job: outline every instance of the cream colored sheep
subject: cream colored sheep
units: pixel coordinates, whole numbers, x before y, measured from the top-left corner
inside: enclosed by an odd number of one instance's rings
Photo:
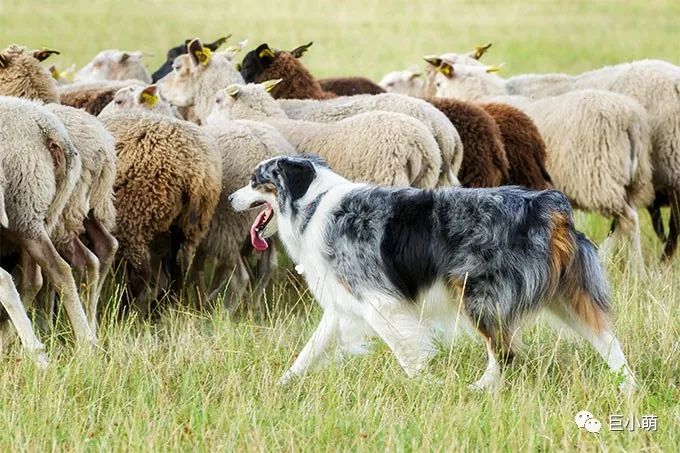
[[[615,217],[616,228],[603,247],[606,257],[612,253],[614,244],[625,235],[632,240],[635,264],[642,265],[637,209],[648,205],[653,197],[650,130],[649,119],[643,108],[631,98],[606,91],[586,90],[575,91],[559,96],[533,100],[522,96],[508,96],[504,81],[483,66],[452,65],[442,72],[438,72],[434,79],[438,96],[470,100],[486,99],[511,104],[523,111],[534,120],[547,145],[547,167],[557,188],[565,192],[577,207]]]
[[[264,84],[232,85],[215,96],[214,108],[209,121],[244,119],[264,121],[273,126],[300,152],[318,154],[325,158],[335,171],[351,179],[385,185],[425,187],[435,187],[438,181],[441,165],[441,155],[438,147],[432,136],[422,123],[406,115],[387,112],[370,112],[357,115],[332,123],[317,123],[289,119],[281,107],[267,92],[276,83],[265,82]]]
[[[112,49],[99,52],[89,63],[75,73],[74,82],[87,82],[107,80],[121,80],[136,79],[148,84],[151,83],[151,76],[141,60],[144,54],[140,51],[125,51]]]

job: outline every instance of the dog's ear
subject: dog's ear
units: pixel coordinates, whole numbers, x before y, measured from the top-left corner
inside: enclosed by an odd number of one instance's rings
[[[293,201],[303,197],[316,176],[316,172],[313,164],[307,160],[284,158],[277,161],[277,166],[287,190],[291,195]]]

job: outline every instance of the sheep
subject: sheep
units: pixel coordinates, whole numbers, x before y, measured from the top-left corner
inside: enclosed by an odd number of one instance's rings
[[[450,121],[441,111],[424,101],[398,95],[388,94],[382,94],[373,96],[367,95],[333,99],[321,102],[313,100],[294,100],[286,99],[277,101],[290,119],[318,122],[335,122],[362,113],[377,111],[382,111],[406,114],[418,120],[426,126],[437,142],[442,157],[442,167],[438,181],[438,186],[460,185],[458,176],[464,156],[463,146],[459,133]]]
[[[112,113],[116,111],[133,109],[148,112],[150,111],[162,115],[181,119],[179,114],[171,105],[164,101],[158,96],[156,84],[146,86],[132,86],[120,89],[114,96],[112,100],[102,111],[99,115],[104,115]]]
[[[213,53],[201,44],[200,40],[194,39],[187,46],[188,54],[177,57],[173,64],[173,71],[158,81],[157,85],[161,95],[176,107],[192,107],[195,116],[199,123],[205,120],[209,114],[212,107],[213,96],[219,90],[224,88],[233,83],[243,83],[243,79],[240,74],[232,65],[229,57],[221,53]]]
[[[71,140],[79,151],[82,163],[82,172],[75,188],[64,209],[51,238],[57,250],[88,282],[87,312],[92,331],[96,326],[96,308],[103,281],[110,268],[118,244],[110,232],[115,224],[115,211],[112,200],[115,175],[115,156],[113,138],[97,119],[83,111],[53,103],[46,106],[63,124]],[[18,48],[5,59],[10,65],[2,71],[7,76],[14,75],[23,77],[26,82],[20,89],[14,84],[0,85],[0,89],[6,93],[17,96],[46,96],[38,101],[54,102],[52,94],[55,83],[41,66],[35,52],[31,53],[22,48]],[[79,235],[86,235],[93,251],[89,250],[80,239]],[[47,56],[55,52],[50,50]]]
[[[400,71],[393,71],[385,75],[378,84],[387,92],[392,93],[402,94],[415,97],[425,97],[425,82],[423,72],[413,68]]]
[[[534,123],[527,115],[518,109],[511,106],[499,103],[481,103],[480,107],[493,118],[501,132],[502,140],[509,165],[509,178],[502,184],[519,185],[540,190],[552,187],[552,180],[545,167],[546,154],[545,149],[545,143]],[[425,98],[436,104],[436,100],[432,99],[434,84],[428,82],[430,77],[434,77],[434,71],[428,71],[428,77],[408,69],[407,71],[396,71],[389,74],[383,79],[382,83],[390,93],[396,93]],[[434,61],[430,64],[440,64],[440,60],[427,59]]]
[[[437,96],[474,100],[484,98],[511,104],[521,109],[533,119],[546,142],[548,153],[547,165],[556,187],[566,193],[576,207],[595,211],[615,218],[615,229],[603,246],[603,255],[610,256],[616,243],[626,234],[632,242],[635,266],[641,267],[642,263],[638,218],[636,208],[648,205],[653,196],[651,161],[650,125],[647,114],[639,104],[629,97],[605,91],[587,90],[572,91],[559,96],[533,100],[522,96],[508,96],[504,81],[483,66],[459,65],[447,65],[445,70],[436,74]]]
[[[318,81],[322,90],[335,94],[337,96],[352,96],[364,94],[371,94],[373,95],[387,92],[382,87],[367,78],[361,77],[335,77],[333,78],[329,78],[319,79]]]
[[[232,295],[231,302],[240,298],[252,282],[246,261],[247,254],[242,252],[242,245],[249,237],[249,232],[253,219],[252,214],[235,212],[227,203],[219,203],[216,209],[205,237],[198,248],[194,262],[194,280],[203,285],[203,270],[212,265],[214,271],[213,284],[210,288],[203,286],[203,292],[208,295],[208,299],[213,300],[221,293],[228,283]],[[225,200],[233,191],[247,183],[252,171],[261,161],[282,155],[293,155],[297,152],[273,127],[263,123],[244,120],[223,122],[221,121],[209,123],[203,126],[204,131],[214,138],[222,157],[222,188],[220,200]],[[173,116],[170,105],[159,97],[155,102],[132,101],[128,99],[114,109],[105,108],[101,116],[117,111],[133,109],[158,112],[163,112],[167,116]],[[259,281],[254,286],[254,294],[265,287],[270,277],[272,263],[275,258],[273,244],[258,257]],[[127,98],[130,92],[125,89]]]
[[[134,79],[139,80],[145,83],[151,83],[151,76],[141,60],[144,54],[140,51],[124,51],[113,49],[109,49],[100,52],[88,63],[82,68],[75,73],[74,82],[87,82],[107,80],[125,80]]]
[[[561,74],[521,75],[507,79],[506,86],[509,93],[535,97],[541,97],[562,94],[569,91],[583,89],[602,89],[628,96],[638,101],[648,113],[652,126],[652,143],[654,167],[653,178],[657,199],[648,209],[652,217],[657,235],[663,240],[665,235],[659,207],[670,201],[671,211],[668,236],[665,241],[663,258],[668,259],[673,256],[676,250],[680,231],[680,67],[658,60],[642,60],[607,67],[573,76]]]
[[[173,70],[173,63],[176,58],[187,53],[187,46],[193,39],[186,39],[184,43],[172,48],[167,51],[165,62],[152,74],[152,82],[155,83]],[[230,34],[214,41],[214,42],[203,45],[212,52],[216,51],[232,36]],[[227,50],[230,59],[244,48],[247,43],[247,39],[234,46],[230,46]]]
[[[13,96],[36,100],[41,100],[45,102],[60,102],[54,81],[46,69],[40,63],[51,55],[60,52],[46,49],[32,51],[16,45],[12,45],[0,53],[0,96]]]
[[[32,356],[36,364],[41,367],[47,366],[48,362],[44,346],[36,336],[29,318],[15,286],[11,275],[0,267],[0,303],[4,309],[15,328],[25,350],[29,356]],[[9,227],[9,220],[6,213],[4,201],[4,191],[5,179],[1,166],[0,169],[0,229]]]
[[[58,86],[59,101],[61,104],[66,105],[84,110],[94,116],[98,116],[101,112],[113,99],[116,93],[124,88],[146,86],[143,82],[136,80],[127,80],[123,81],[105,81],[76,83]]]
[[[211,116],[221,116],[223,120],[236,119],[245,119],[265,121],[275,127],[299,152],[319,154],[325,158],[338,172],[351,179],[371,182],[384,185],[434,187],[437,183],[441,166],[440,152],[432,136],[420,122],[405,115],[388,112],[370,112],[350,117],[334,123],[316,123],[289,119],[275,100],[266,92],[279,81],[270,81],[263,84],[231,85],[216,95]]]
[[[45,108],[33,102],[18,98],[0,97],[0,163],[5,175],[5,206],[8,216],[8,228],[2,230],[3,239],[9,239],[21,247],[22,278],[25,289],[22,294],[25,303],[31,302],[42,282],[40,274],[40,268],[60,292],[78,343],[85,346],[96,345],[96,337],[88,324],[69,265],[59,255],[50,238],[63,209],[66,205],[79,177],[81,169],[80,158],[63,125],[55,115]]]
[[[181,284],[192,265],[196,249],[206,234],[219,197],[221,186],[221,159],[212,139],[197,126],[187,122],[155,114],[135,111],[121,111],[99,117],[115,138],[118,163],[115,185],[119,254],[128,264],[127,277],[131,294],[138,301],[140,310],[145,311],[151,295],[148,286],[152,278],[151,242],[167,235],[172,243],[171,255],[174,259],[170,271],[175,287]]]
[[[81,175],[62,213],[60,220],[51,236],[53,242],[57,250],[81,275],[87,282],[87,296],[86,311],[91,329],[95,332],[97,323],[97,305],[104,281],[113,263],[118,246],[117,241],[111,233],[115,230],[116,216],[113,197],[113,187],[115,180],[115,143],[113,137],[95,117],[81,110],[57,104],[49,104],[45,107],[56,115],[64,125],[70,138],[80,153],[82,165]],[[87,237],[90,244],[89,248],[84,245],[79,236]]]

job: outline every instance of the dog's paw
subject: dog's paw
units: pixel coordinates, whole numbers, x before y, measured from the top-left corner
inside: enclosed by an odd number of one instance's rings
[[[289,384],[296,376],[294,373],[289,370],[288,370],[281,376],[277,382],[278,387],[279,386],[285,386]]]
[[[473,383],[468,385],[469,390],[492,392],[500,388],[501,384],[500,377],[488,374],[484,374],[479,380]]]

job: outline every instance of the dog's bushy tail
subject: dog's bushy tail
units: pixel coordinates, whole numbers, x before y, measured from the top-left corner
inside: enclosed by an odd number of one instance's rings
[[[607,325],[609,312],[611,307],[609,286],[607,277],[598,257],[595,246],[580,232],[574,230],[574,255],[572,260],[565,270],[562,280],[564,293],[571,308],[578,318],[596,331],[600,331]]]

